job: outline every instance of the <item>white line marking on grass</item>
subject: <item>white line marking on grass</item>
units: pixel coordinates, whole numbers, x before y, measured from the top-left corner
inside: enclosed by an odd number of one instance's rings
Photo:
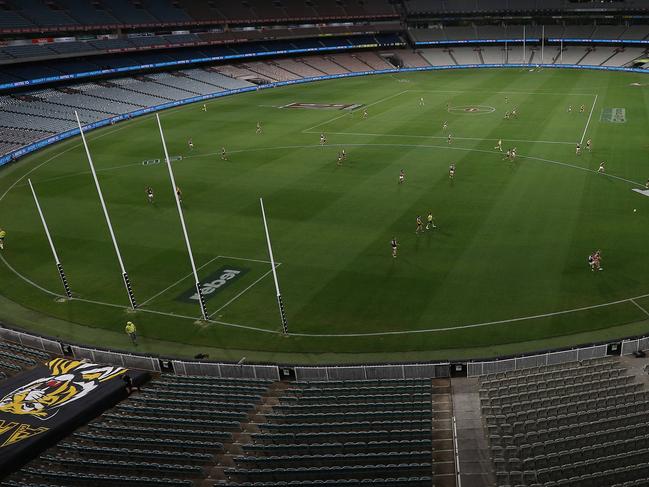
[[[312,127],[303,130],[302,133],[313,133],[312,130],[326,124],[328,124],[343,117],[348,116],[349,112],[335,117],[331,119],[320,123]],[[408,92],[410,90],[405,90],[391,95],[378,100],[374,102],[364,106],[364,108],[368,108],[384,102],[388,100],[396,97]]]
[[[230,256],[220,255],[219,258],[238,260],[247,261],[260,263],[271,264],[271,262],[270,261],[254,259]]]
[[[481,93],[494,94],[515,95],[547,95],[576,96],[593,96],[595,93],[569,93],[547,92],[534,92],[512,91],[494,91],[472,90],[432,90],[416,89],[406,90],[406,91],[411,92],[419,92],[442,93]]]
[[[144,301],[140,303],[139,307],[143,307],[154,299],[158,297],[188,278],[193,276],[193,272],[183,277],[166,288],[154,295]],[[216,256],[208,261],[197,268],[197,271],[200,270],[211,263],[217,259],[222,256]]]
[[[49,295],[60,298],[64,298],[67,299],[67,297],[56,293],[47,289],[43,287],[26,277],[22,275],[14,268],[7,261],[4,256],[0,252],[0,258],[9,269],[15,274],[24,280],[24,281]]]
[[[272,269],[265,273],[251,284],[219,308],[210,314],[209,317],[210,319],[214,315],[220,311],[225,308],[258,283],[271,273],[272,273]],[[278,268],[281,264],[277,263],[275,268]]]
[[[249,326],[215,320],[207,320],[211,323],[219,324],[225,326],[251,330],[274,334],[281,334],[281,332],[273,330]],[[142,312],[159,315],[196,321],[196,317],[167,312],[157,311],[159,310],[137,308],[135,312]],[[128,309],[128,305],[120,305],[87,299],[74,297],[70,300],[106,306],[116,308]]]
[[[635,299],[636,298],[633,298],[629,300],[637,307],[646,315],[649,317],[649,311],[648,311],[643,307],[636,302]]]
[[[336,143],[332,144],[328,144],[324,146],[317,144],[272,147],[268,147],[230,151],[241,153],[274,150],[299,149],[308,148],[345,147],[396,147],[419,148],[431,148],[455,150],[493,154],[501,154],[498,152],[490,150],[443,145],[405,144],[368,144],[358,143],[342,144]],[[531,156],[516,155],[520,159],[528,159],[571,168],[577,169],[596,174],[599,174],[598,171],[584,167],[567,163]],[[602,173],[599,175],[623,181],[644,189],[644,184],[617,176],[610,173]],[[205,157],[219,153],[196,155],[191,157]],[[561,142],[563,143],[573,145],[573,142]],[[498,140],[496,139],[477,139],[480,140]],[[543,141],[530,141],[532,143],[541,142]],[[384,134],[379,134],[382,136],[388,136]],[[421,138],[426,136],[417,136]]]
[[[245,258],[229,256],[218,255],[207,262],[198,267],[197,271],[202,269],[216,260],[220,258],[246,261],[262,263],[270,264],[270,262],[262,260]],[[188,278],[193,276],[193,273],[189,273],[189,274],[181,278],[163,290],[152,296],[140,304],[139,307],[142,307],[153,300],[166,292],[182,282]]]
[[[415,330],[405,330],[382,332],[343,334],[324,334],[290,333],[295,336],[316,337],[355,337],[393,335],[423,333],[430,333],[488,326],[496,324],[503,324],[567,314],[629,302],[640,308],[646,313],[634,300],[648,298],[649,294],[639,296],[590,306],[531,316],[451,327]],[[488,150],[441,145],[389,144],[347,144],[348,147],[391,147],[432,148],[458,150],[462,151],[498,154],[493,151]],[[562,166],[597,174],[596,170],[557,161],[530,156],[522,155],[518,158],[533,160]],[[209,319],[208,322],[221,325],[273,334],[281,334],[281,331],[267,329]],[[9,269],[21,279],[47,294],[58,297],[64,297],[42,287],[21,274],[7,262],[5,258],[0,253],[0,258]],[[50,158],[32,169],[22,176],[0,196],[0,202],[16,184],[44,164],[80,145],[80,143]],[[236,152],[249,152],[267,150],[302,148],[317,148],[321,145],[297,145],[295,146],[271,147],[240,150]],[[163,312],[149,309],[139,309],[139,311],[195,321],[195,317]],[[127,308],[126,304],[118,305],[74,297],[73,300],[120,308]],[[639,187],[645,187],[642,183],[633,181],[607,173],[604,176],[626,182]],[[255,261],[265,263],[269,261],[222,256],[218,257]],[[341,147],[345,144],[329,144],[333,147]],[[108,135],[108,132],[100,135]]]
[[[291,333],[292,336],[317,337],[355,337],[376,336],[397,335],[408,334],[431,333],[483,327],[498,324],[505,324],[529,320],[562,315],[625,303],[632,302],[636,299],[640,299],[645,297],[649,297],[649,294],[640,296],[584,307],[577,308],[555,312],[516,318],[464,325],[449,327],[415,330],[405,330],[381,332],[358,333],[344,334],[321,334],[299,333]]]
[[[630,302],[639,308],[649,316],[649,312],[637,304],[635,300],[649,297],[649,293],[630,298],[594,305],[555,312],[516,318],[449,327],[413,330],[404,330],[380,332],[338,334],[321,334],[299,333],[290,333],[290,336],[319,337],[339,338],[377,336],[402,335],[428,333],[434,333],[489,326],[497,324],[505,324],[523,321],[568,314]],[[272,330],[216,320],[209,319],[208,322],[226,326],[273,334],[281,334],[281,331]],[[177,318],[186,319],[196,321],[196,317],[164,312],[148,309],[137,309],[139,311]],[[72,298],[73,301],[78,301],[107,306],[127,309],[127,304],[119,305],[86,299],[80,298]],[[266,277],[267,273],[261,277]]]
[[[598,94],[596,94],[587,120],[587,123],[582,134],[580,141],[580,145],[583,144],[584,139],[590,123],[595,106],[598,98]]]
[[[362,136],[391,137],[417,138],[428,139],[437,139],[446,140],[448,136],[417,135],[393,134],[364,133],[342,132],[327,132],[328,135],[339,135]],[[574,142],[558,141],[533,140],[513,139],[506,139],[507,142],[537,143],[574,145]],[[498,141],[499,139],[464,137],[453,137],[453,140],[484,141]]]

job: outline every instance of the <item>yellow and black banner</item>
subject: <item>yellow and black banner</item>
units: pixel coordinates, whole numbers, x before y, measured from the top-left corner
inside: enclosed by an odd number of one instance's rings
[[[80,425],[90,420],[126,396],[126,384],[123,378],[128,374],[134,383],[140,383],[146,374],[121,367],[103,365],[68,359],[56,358],[39,367],[22,373],[0,384],[0,476],[13,471]]]

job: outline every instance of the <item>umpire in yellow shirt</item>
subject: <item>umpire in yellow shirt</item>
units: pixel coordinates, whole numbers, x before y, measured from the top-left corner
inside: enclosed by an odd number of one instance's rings
[[[130,321],[128,321],[125,327],[125,332],[127,333],[131,340],[134,345],[137,345],[137,332],[136,327],[134,323]]]

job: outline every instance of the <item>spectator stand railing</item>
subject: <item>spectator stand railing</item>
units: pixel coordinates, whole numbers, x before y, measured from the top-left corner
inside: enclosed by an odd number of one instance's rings
[[[103,363],[160,373],[171,372],[183,376],[205,376],[225,378],[281,380],[283,369],[292,371],[295,379],[299,381],[325,381],[389,380],[428,379],[450,377],[456,364],[466,366],[466,376],[476,377],[481,375],[604,357],[611,353],[611,348],[617,344],[620,355],[629,355],[639,351],[649,350],[649,337],[632,338],[610,343],[587,346],[565,350],[551,351],[530,355],[482,361],[460,361],[454,362],[335,366],[306,366],[221,363],[205,361],[186,361],[142,354],[125,353],[75,345],[70,345],[60,341],[0,326],[0,339],[47,352],[57,356],[70,355],[78,359],[85,359],[98,363]]]

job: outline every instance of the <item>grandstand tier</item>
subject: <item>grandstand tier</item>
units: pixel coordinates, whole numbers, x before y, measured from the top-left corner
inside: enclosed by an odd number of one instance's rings
[[[644,439],[648,415],[646,359],[606,357],[490,373],[474,378],[299,381],[276,381],[269,379],[239,379],[198,376],[158,375],[147,383],[123,384],[128,396],[87,424],[69,429],[66,436],[21,467],[17,462],[0,485],[11,487],[89,485],[123,486],[132,484],[177,486],[220,485],[253,487],[337,485],[354,486],[368,485],[421,487],[461,485],[511,487],[599,486],[624,487],[646,483],[648,451]],[[39,362],[48,361],[50,367],[67,364],[111,372],[115,368],[60,359],[42,351],[0,340],[0,363],[5,377],[14,377],[11,387],[39,371]]]

